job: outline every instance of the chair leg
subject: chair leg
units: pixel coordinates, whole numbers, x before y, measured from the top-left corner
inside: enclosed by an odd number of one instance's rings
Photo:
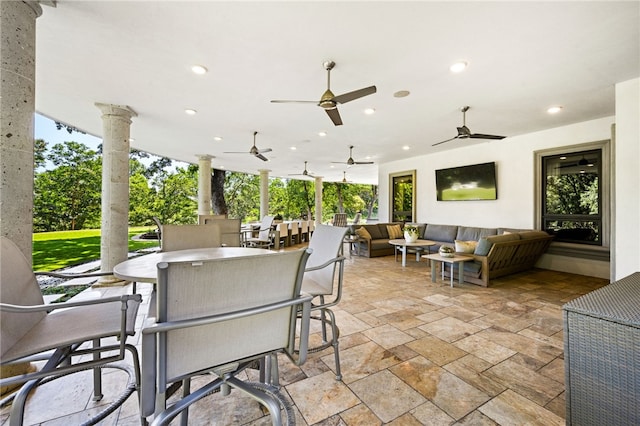
[[[339,353],[338,328],[336,324],[335,317],[334,313],[330,309],[326,308],[321,310],[326,312],[330,318],[332,330],[332,343],[334,351],[334,355],[336,367],[336,380],[342,380],[341,370],[340,366]]]
[[[101,368],[97,367],[93,369],[93,373],[94,391],[93,401],[100,401],[103,397],[102,389],[101,372]],[[100,339],[93,339],[93,347],[96,348],[100,347]],[[93,360],[98,361],[101,355],[99,352],[93,352]]]

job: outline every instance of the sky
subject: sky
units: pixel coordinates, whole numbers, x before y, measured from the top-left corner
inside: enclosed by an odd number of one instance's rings
[[[68,141],[72,141],[82,143],[97,152],[98,146],[102,143],[102,139],[92,135],[75,132],[69,133],[65,128],[57,129],[54,121],[46,117],[36,113],[34,125],[34,135],[35,139],[43,139],[47,144],[48,149],[58,143],[63,143]],[[187,163],[173,161],[172,167],[186,167]],[[154,159],[153,157],[148,159],[140,159],[147,167]],[[46,163],[45,170],[53,167],[51,163]]]

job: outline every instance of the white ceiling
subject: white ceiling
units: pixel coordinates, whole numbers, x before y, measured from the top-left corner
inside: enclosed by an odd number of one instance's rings
[[[471,132],[513,136],[614,114],[614,84],[640,76],[640,2],[480,2],[318,1],[314,2],[58,1],[56,8],[43,6],[43,15],[37,20],[36,111],[100,137],[103,125],[95,102],[127,105],[138,114],[131,126],[132,147],[194,164],[199,154],[213,154],[213,167],[252,173],[267,168],[273,177],[302,172],[307,159],[309,170],[329,181],[342,181],[344,170],[349,181],[377,184],[377,165],[346,166],[330,162],[347,160],[351,144],[356,162],[369,158],[377,164],[478,143],[492,144],[484,140],[456,140],[432,148],[432,144],[455,136],[462,121],[461,106],[471,105],[465,121]],[[326,88],[326,72],[321,64],[329,58],[337,63],[331,75],[331,89],[336,95],[376,84],[378,93],[338,106],[344,125],[335,127],[323,110],[314,104],[271,104],[272,99],[318,100]],[[258,148],[272,148],[266,163],[248,154],[255,130]],[[470,63],[465,73],[452,74],[448,67],[459,59]],[[190,71],[193,64],[205,65],[210,72],[200,76]],[[545,112],[550,105],[563,105],[562,113],[551,116]],[[399,99],[392,95],[402,89],[412,93]],[[194,117],[184,114],[186,107],[198,110]],[[376,108],[374,116],[362,113],[366,107]],[[247,154],[224,154],[244,150]]]

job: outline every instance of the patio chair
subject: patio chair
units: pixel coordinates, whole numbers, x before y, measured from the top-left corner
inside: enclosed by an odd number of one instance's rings
[[[262,220],[257,237],[249,237],[245,239],[244,244],[247,247],[256,247],[269,248],[272,244],[272,227],[275,216],[265,215]]]
[[[45,305],[39,285],[29,263],[17,246],[5,237],[1,237],[0,276],[0,321],[1,325],[0,346],[0,363],[4,370],[21,370],[16,364],[27,364],[36,361],[45,361],[39,370],[25,373],[21,371],[0,380],[0,386],[10,388],[21,385],[20,389],[0,402],[0,407],[12,402],[10,421],[11,426],[22,424],[27,397],[36,386],[75,372],[93,369],[94,401],[102,400],[101,369],[107,367],[119,368],[129,374],[129,381],[122,394],[93,417],[87,424],[94,424],[102,420],[122,404],[138,388],[139,376],[138,354],[134,346],[126,343],[127,337],[133,335],[136,316],[141,299],[141,295],[126,295],[74,302],[57,303]],[[110,364],[125,359],[125,349],[132,353],[133,367],[126,364]],[[94,274],[74,274],[68,278],[112,274],[103,272]]]
[[[332,224],[333,226],[342,227],[347,227],[347,217],[346,213],[335,213],[332,220]]]
[[[221,236],[221,245],[224,247],[240,247],[242,238],[241,227],[241,219],[212,218],[204,218],[202,225],[214,225],[219,227]]]
[[[155,413],[152,425],[165,425],[182,412],[182,424],[188,424],[188,407],[219,389],[222,396],[228,395],[231,388],[245,392],[265,406],[270,412],[273,425],[280,425],[282,414],[289,417],[288,404],[270,383],[277,383],[277,362],[270,364],[269,378],[261,383],[244,382],[235,376],[261,359],[273,360],[277,352],[284,352],[298,366],[306,360],[311,295],[301,295],[302,278],[309,250],[292,251],[196,262],[171,262],[158,264],[157,303],[157,318],[148,318],[142,330],[142,415],[148,417]],[[183,397],[167,406],[167,398],[182,383]],[[200,376],[198,382],[202,383],[207,378],[212,379],[193,392],[190,387],[193,376]],[[296,324],[300,321],[300,347],[296,349]],[[219,419],[221,423],[229,424],[231,419]]]
[[[226,219],[228,218],[226,214],[221,214],[223,215],[198,215],[198,224],[202,225],[207,224],[210,220],[215,219]]]
[[[162,226],[162,241],[161,250],[163,252],[189,249],[221,247],[222,241],[220,228],[216,225],[172,225],[166,224]]]
[[[324,225],[317,225],[309,244],[312,253],[307,263],[302,286],[303,292],[314,296],[311,309],[320,313],[320,317],[312,317],[312,319],[320,320],[322,337],[322,343],[319,347],[310,348],[308,352],[317,352],[333,345],[336,368],[336,379],[340,381],[342,377],[340,368],[338,344],[339,330],[336,324],[335,316],[330,307],[337,305],[341,298],[342,293],[344,262],[345,258],[341,254],[343,242],[347,231],[347,227],[340,227]],[[327,337],[327,325],[331,325],[331,341]]]

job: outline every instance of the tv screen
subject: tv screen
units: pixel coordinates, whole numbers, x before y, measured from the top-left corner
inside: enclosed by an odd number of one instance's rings
[[[438,170],[435,171],[436,179],[437,201],[484,200],[493,200],[497,199],[497,191],[495,173],[495,162],[478,164]]]

